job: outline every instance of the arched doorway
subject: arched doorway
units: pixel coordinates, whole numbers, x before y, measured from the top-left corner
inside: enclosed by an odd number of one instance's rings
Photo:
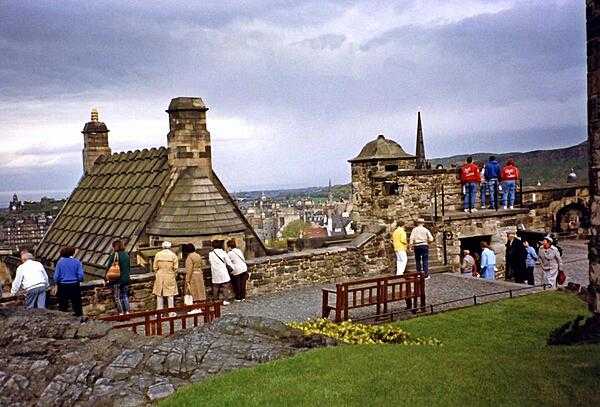
[[[590,216],[588,207],[579,201],[565,206],[557,212],[555,220],[555,231],[559,233],[578,233],[580,229],[588,229],[590,225]]]

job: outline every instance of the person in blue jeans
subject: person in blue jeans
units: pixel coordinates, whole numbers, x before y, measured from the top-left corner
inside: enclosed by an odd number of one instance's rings
[[[490,248],[488,243],[482,240],[481,245],[482,250],[481,259],[481,274],[482,278],[489,280],[495,280],[496,258],[495,254]]]
[[[481,181],[479,168],[473,162],[473,157],[468,157],[465,164],[461,167],[460,176],[464,191],[464,211],[467,212],[472,211],[476,212],[478,210],[475,208],[476,198],[476,192],[480,181]]]
[[[520,173],[513,160],[509,159],[506,165],[502,168],[501,175],[503,190],[503,206],[506,210],[510,204],[510,209],[514,209],[514,205],[516,192],[516,184],[520,177]]]
[[[498,189],[501,169],[500,165],[495,156],[490,156],[489,159],[484,168],[484,177],[486,181],[487,187],[487,191],[490,197],[490,209],[495,209],[497,204],[496,200]],[[484,204],[486,202],[481,202]]]
[[[22,264],[17,268],[15,277],[11,289],[11,294],[16,295],[22,288],[25,292],[25,309],[42,308],[46,308],[46,290],[49,285],[47,273],[41,263],[34,260],[34,256],[26,250],[21,253],[21,260]]]
[[[523,243],[526,249],[527,254],[526,261],[526,275],[527,281],[529,285],[534,285],[534,271],[536,263],[538,260],[538,255],[535,248],[531,247],[527,241],[524,241]]]
[[[429,272],[428,258],[429,254],[429,244],[434,241],[432,234],[424,225],[425,221],[421,217],[416,221],[417,225],[411,232],[409,240],[409,244],[414,250],[417,272],[423,272],[426,279],[430,279]]]

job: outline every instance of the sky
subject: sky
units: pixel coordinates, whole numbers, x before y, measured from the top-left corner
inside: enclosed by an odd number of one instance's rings
[[[0,0],[0,191],[70,191],[82,175],[82,129],[94,106],[110,130],[109,142],[114,152],[166,145],[168,118],[165,110],[173,96],[199,96],[209,108],[207,122],[212,138],[213,166],[230,191],[326,185],[331,178],[335,185],[350,181],[349,159],[357,155],[364,144],[382,134],[400,143],[407,152],[414,153],[417,111],[421,111],[427,157],[479,152],[508,152],[561,147],[579,143],[586,138],[585,2],[577,0],[416,0],[394,1],[261,0],[233,2],[221,0],[185,1],[46,1]]]

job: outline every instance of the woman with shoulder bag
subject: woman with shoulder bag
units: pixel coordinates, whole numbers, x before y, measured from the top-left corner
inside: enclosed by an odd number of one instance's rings
[[[106,264],[107,270],[105,277],[108,286],[112,288],[113,295],[119,315],[129,314],[130,308],[128,297],[128,287],[130,276],[130,258],[128,253],[124,250],[124,246],[122,240],[117,240],[112,243],[113,253],[108,260]]]
[[[195,301],[202,301],[206,300],[206,296],[203,271],[203,261],[201,256],[197,253],[194,244],[185,244],[182,248],[183,255],[185,256],[185,267],[186,271],[185,280],[186,295],[191,295],[194,302]]]
[[[209,262],[211,267],[212,283],[213,299],[218,300],[223,289],[231,280],[229,273],[233,271],[233,264],[227,254],[223,249],[224,244],[224,240],[215,240],[211,242],[213,250],[209,254]],[[229,305],[228,301],[224,300],[222,305]]]
[[[245,301],[246,295],[246,284],[249,276],[248,273],[248,269],[243,252],[238,248],[234,239],[230,239],[227,244],[229,250],[227,254],[233,264],[232,278],[232,285],[234,290],[236,302]]]

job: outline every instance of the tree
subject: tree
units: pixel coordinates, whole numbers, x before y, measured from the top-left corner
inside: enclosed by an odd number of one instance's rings
[[[287,225],[284,228],[282,232],[282,237],[288,239],[295,238],[299,238],[301,233],[305,228],[310,226],[310,224],[301,219],[296,220],[292,221]]]

